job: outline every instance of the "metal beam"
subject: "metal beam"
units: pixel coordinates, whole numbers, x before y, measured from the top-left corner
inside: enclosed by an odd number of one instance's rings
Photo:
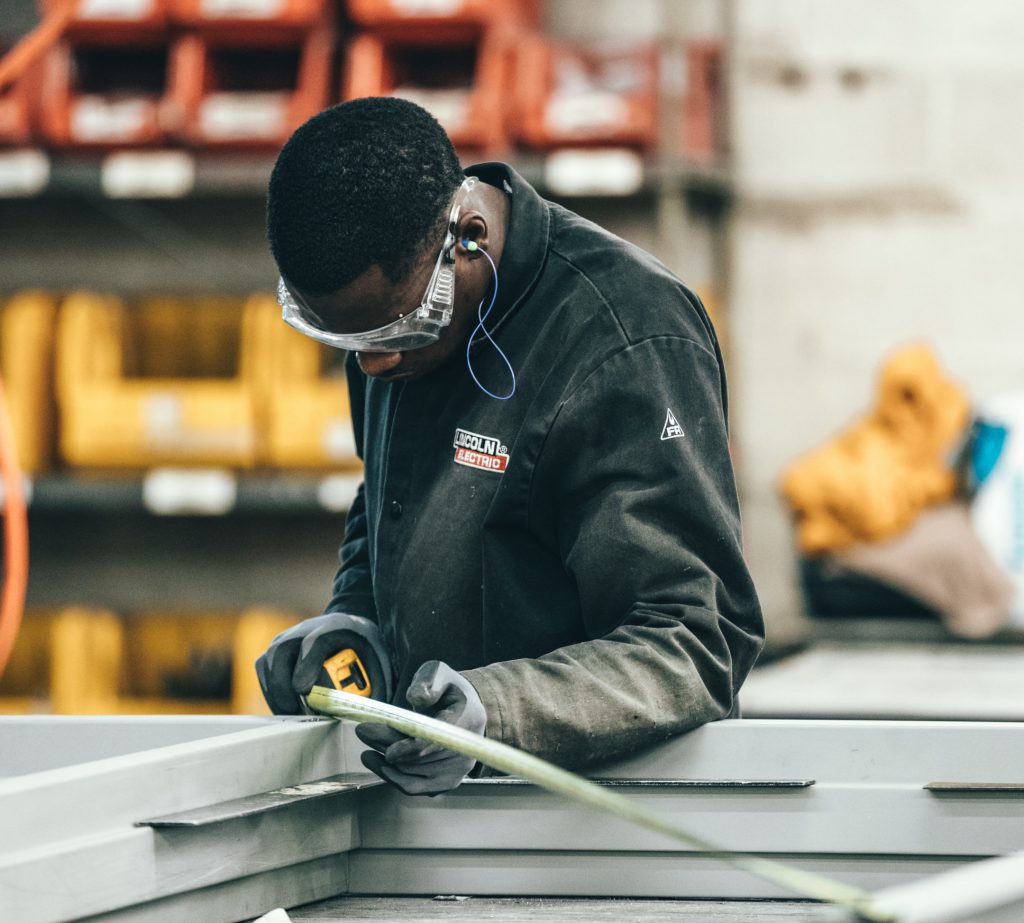
[[[482,780],[435,799],[408,798],[384,787],[360,790],[366,780],[351,727],[317,719],[0,719],[0,739],[18,741],[19,756],[0,755],[0,771],[24,773],[0,781],[0,919],[31,923],[75,919],[91,913],[112,920],[250,919],[278,904],[294,905],[344,891],[393,894],[430,893],[716,898],[779,898],[782,891],[712,858],[511,780]],[[605,784],[725,846],[760,851],[787,863],[872,891],[892,888],[1020,847],[1024,808],[1020,791],[1024,725],[938,722],[743,721],[719,722],[594,773]],[[53,767],[78,748],[93,761]],[[55,888],[53,868],[60,867],[63,885]],[[979,876],[990,863],[969,864]]]
[[[1017,923],[1024,918],[1024,851],[978,863],[971,863],[939,876],[915,881],[888,889],[875,895],[874,905],[891,914],[902,923],[955,923],[966,919],[980,923]]]

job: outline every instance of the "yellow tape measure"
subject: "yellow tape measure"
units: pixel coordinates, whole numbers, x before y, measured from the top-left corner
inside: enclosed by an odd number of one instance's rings
[[[372,694],[372,688],[369,676],[361,660],[353,649],[344,649],[323,662],[323,671],[320,679],[326,672],[327,681],[337,690],[369,698]]]

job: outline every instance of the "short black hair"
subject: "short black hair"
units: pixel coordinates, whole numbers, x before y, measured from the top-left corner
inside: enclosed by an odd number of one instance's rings
[[[454,147],[441,125],[425,109],[405,100],[385,96],[357,99],[326,109],[300,126],[283,147],[274,166],[268,187],[267,230],[270,246],[281,274],[299,290],[312,295],[330,294],[349,283],[375,264],[392,282],[403,282],[427,248],[440,248],[452,196],[464,178]]]

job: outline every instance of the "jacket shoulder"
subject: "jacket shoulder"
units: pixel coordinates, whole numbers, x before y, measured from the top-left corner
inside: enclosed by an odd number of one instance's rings
[[[656,336],[675,336],[692,340],[719,358],[720,352],[714,327],[700,299],[695,292],[652,255],[582,217],[558,205],[551,205],[552,213],[550,251],[565,273],[577,274],[581,283],[580,296],[590,298],[592,310],[603,312],[620,332],[628,346]]]

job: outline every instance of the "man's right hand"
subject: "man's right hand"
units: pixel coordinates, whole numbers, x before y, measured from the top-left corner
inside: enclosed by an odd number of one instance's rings
[[[376,624],[363,617],[341,613],[328,613],[302,622],[276,636],[267,649],[256,661],[256,672],[267,704],[274,714],[300,714],[304,712],[300,697],[307,695],[319,676],[325,660],[345,649],[353,649],[362,662],[371,686],[372,699],[390,701],[392,693],[391,663],[380,630]]]

